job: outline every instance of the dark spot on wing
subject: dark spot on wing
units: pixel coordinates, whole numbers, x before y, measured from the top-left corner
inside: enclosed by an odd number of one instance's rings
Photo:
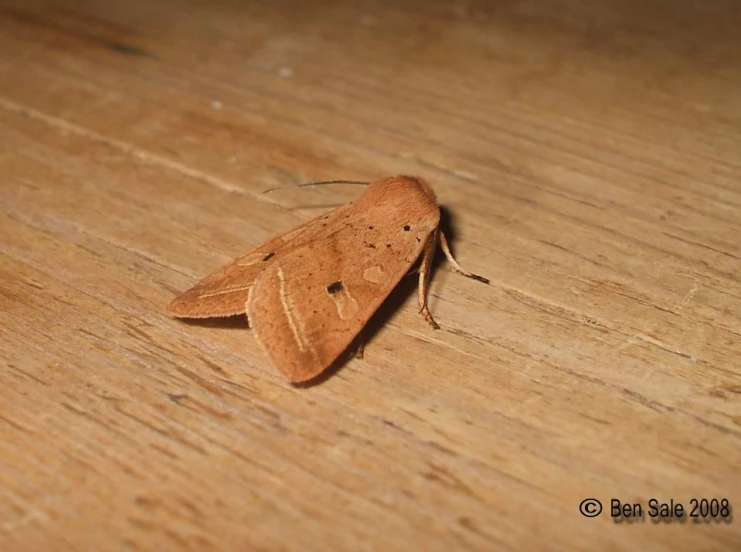
[[[326,287],[328,294],[333,294],[337,293],[343,289],[343,285],[342,281],[336,281]]]
[[[376,247],[374,244],[364,241],[363,244],[366,248],[376,249]]]
[[[418,243],[422,241],[421,240],[419,237],[416,237],[416,240]]]
[[[275,252],[271,252],[269,253],[263,257],[262,261],[264,262],[267,261],[272,258],[275,254]]]
[[[411,227],[408,225],[404,225],[403,228],[404,231],[406,232],[410,231]]]
[[[387,243],[386,246],[386,248],[391,248],[392,244],[391,243]]]
[[[373,230],[374,228],[374,226],[373,225],[369,225],[368,228],[369,230]]]

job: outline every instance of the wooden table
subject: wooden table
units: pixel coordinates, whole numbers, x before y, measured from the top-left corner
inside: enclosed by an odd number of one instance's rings
[[[636,1],[395,2],[131,0],[0,0],[0,365],[0,550],[122,550],[735,550],[741,540],[739,520],[690,518],[692,499],[723,499],[741,509],[741,43],[738,2]],[[490,287],[456,276],[441,262],[432,280],[430,307],[442,329],[434,332],[417,313],[414,278],[408,278],[378,315],[364,354],[315,386],[293,387],[270,365],[244,319],[189,325],[163,312],[170,298],[234,256],[363,192],[355,186],[295,187],[300,182],[339,178],[367,180],[394,174],[417,174],[431,181],[451,218],[456,256],[463,266],[492,279]],[[650,499],[683,504],[685,518],[658,522],[648,514]],[[611,500],[642,505],[641,520],[611,520]],[[580,502],[599,498],[605,510],[594,520],[580,514]]]

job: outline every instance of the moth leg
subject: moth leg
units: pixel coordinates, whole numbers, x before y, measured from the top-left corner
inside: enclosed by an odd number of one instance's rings
[[[355,358],[360,359],[362,359],[364,355],[364,349],[365,343],[364,341],[359,343],[354,354]]]
[[[439,325],[437,324],[429,311],[427,304],[427,297],[429,289],[429,285],[430,271],[437,243],[437,230],[429,236],[424,248],[423,255],[419,270],[418,299],[420,310],[420,314],[422,314],[429,325],[434,329],[439,329]]]
[[[363,359],[364,355],[364,350],[366,341],[365,328],[362,328],[353,340],[350,346],[349,351],[349,358]]]
[[[441,249],[452,266],[453,271],[464,276],[484,283],[489,284],[491,280],[476,274],[474,274],[462,268],[453,256],[450,250],[448,241],[441,229],[439,232]]]

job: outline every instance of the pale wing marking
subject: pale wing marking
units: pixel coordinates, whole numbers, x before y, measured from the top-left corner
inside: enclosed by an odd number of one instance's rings
[[[357,302],[344,284],[341,289],[333,293],[328,291],[327,294],[333,301],[337,310],[339,316],[341,320],[348,320],[357,314],[359,307]]]
[[[365,269],[363,273],[363,278],[367,281],[375,284],[379,284],[385,281],[386,279],[383,269],[379,266],[372,266],[372,267]]]
[[[222,288],[218,290],[211,292],[204,292],[199,294],[199,298],[208,298],[221,295],[228,293],[243,291],[249,291],[252,287],[252,283],[247,285],[236,285]]]
[[[277,275],[280,282],[279,297],[286,317],[299,349],[303,352],[310,348],[309,344],[304,333],[304,325],[295,309],[295,307],[286,287],[286,280],[285,275],[281,267],[277,265]]]

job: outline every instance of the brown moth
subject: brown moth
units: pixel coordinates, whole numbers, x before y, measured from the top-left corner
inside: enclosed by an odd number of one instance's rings
[[[169,304],[168,311],[177,317],[191,318],[223,317],[246,313],[257,338],[273,362],[290,382],[302,382],[318,376],[343,353],[394,288],[421,256],[419,268],[418,300],[422,315],[433,329],[439,328],[426,306],[431,263],[438,243],[456,273],[487,283],[487,279],[464,270],[453,258],[446,237],[439,228],[440,210],[431,186],[421,178],[400,175],[373,181],[357,200],[328,212],[270,240],[209,275]]]

